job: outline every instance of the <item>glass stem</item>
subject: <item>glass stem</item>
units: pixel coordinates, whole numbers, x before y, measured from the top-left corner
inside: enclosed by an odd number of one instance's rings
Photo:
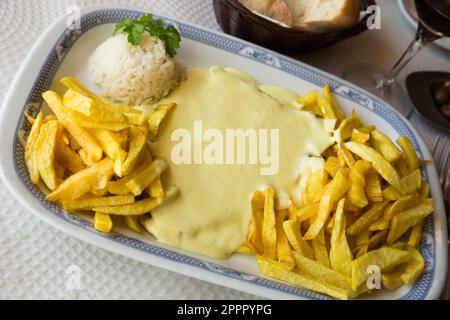
[[[385,74],[380,76],[376,79],[376,83],[377,89],[382,89],[391,86],[395,82],[398,75],[411,60],[427,45],[433,41],[439,38],[439,37],[429,31],[420,23],[415,38],[411,43],[407,49],[400,58],[395,64],[391,70]]]

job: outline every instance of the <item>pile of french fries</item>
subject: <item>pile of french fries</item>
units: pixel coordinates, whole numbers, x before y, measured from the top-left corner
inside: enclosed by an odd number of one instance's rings
[[[44,117],[42,111],[34,118],[27,114],[27,118],[32,125],[25,147],[25,158],[31,181],[47,193],[47,200],[61,205],[69,212],[85,211],[94,213],[94,226],[99,232],[109,233],[113,227],[113,216],[123,220],[126,226],[137,233],[142,231],[141,224],[145,222],[146,214],[169,198],[175,195],[177,191],[175,187],[163,188],[160,178],[161,173],[167,168],[165,159],[153,159],[148,144],[148,140],[155,140],[162,121],[175,104],[160,105],[150,112],[110,102],[90,92],[73,77],[61,78],[61,83],[68,88],[63,97],[52,91],[43,92],[43,97],[54,114]]]
[[[308,173],[306,187],[301,192],[301,206],[278,210],[276,193],[269,186],[264,192],[256,191],[252,199],[252,220],[246,242],[239,252],[255,253],[257,262],[262,272],[266,275],[294,285],[341,299],[353,298],[370,290],[367,281],[371,266],[378,267],[381,272],[381,283],[389,290],[394,290],[406,284],[411,284],[423,273],[424,259],[419,251],[419,247],[424,219],[434,211],[434,202],[429,196],[429,185],[422,179],[420,167],[424,162],[420,161],[410,140],[402,135],[395,143],[373,126],[364,125],[356,113],[346,118],[334,99],[329,86],[325,86],[322,95],[315,91],[298,98],[302,110],[313,112],[318,116],[335,121],[334,144],[323,154],[324,168]]]

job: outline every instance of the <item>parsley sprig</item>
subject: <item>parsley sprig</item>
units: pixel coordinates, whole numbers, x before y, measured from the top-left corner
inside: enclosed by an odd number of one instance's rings
[[[177,29],[172,25],[165,27],[161,19],[153,19],[153,15],[150,13],[140,17],[139,19],[134,19],[126,18],[121,22],[116,25],[113,35],[115,35],[120,31],[124,32],[128,34],[127,40],[134,45],[139,45],[141,41],[141,35],[147,32],[152,36],[159,38],[164,43],[166,52],[170,56],[175,56],[177,50],[180,46],[181,37]]]

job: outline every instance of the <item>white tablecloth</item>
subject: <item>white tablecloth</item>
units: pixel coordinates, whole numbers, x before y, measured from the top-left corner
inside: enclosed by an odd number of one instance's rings
[[[156,268],[100,249],[70,237],[45,224],[26,210],[0,182],[0,299],[73,299],[252,299],[257,297]],[[106,4],[118,4],[139,7],[160,14],[188,21],[218,30],[210,0],[43,0],[0,0],[0,88],[1,103],[18,67],[37,38],[49,24],[64,14],[69,5],[76,3],[79,7]],[[356,61],[374,62],[383,66],[391,65],[412,38],[414,31],[401,16],[395,0],[378,0],[382,7],[382,30],[368,32],[358,38],[350,39],[331,48],[298,57],[305,62],[339,75],[346,66]],[[450,70],[450,53],[437,48],[431,47],[424,50],[403,72],[400,79],[413,70]],[[81,271],[81,290],[68,290],[70,266],[78,266]],[[422,123],[414,115],[411,120],[430,144],[437,132]]]

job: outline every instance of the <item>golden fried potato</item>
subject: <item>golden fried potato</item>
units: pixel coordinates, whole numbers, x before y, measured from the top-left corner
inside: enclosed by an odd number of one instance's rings
[[[386,135],[382,133],[377,130],[372,130],[371,135],[372,140],[371,142],[374,149],[380,153],[384,158],[390,162],[394,162],[398,160],[401,156],[401,152],[393,142]]]
[[[332,269],[328,268],[321,264],[300,254],[293,252],[293,256],[296,263],[296,267],[300,272],[320,281],[325,283],[342,289],[348,292],[352,292],[351,283],[351,278],[343,274]],[[351,264],[349,267],[351,268]]]
[[[91,210],[96,207],[113,206],[117,206],[131,204],[135,202],[135,197],[131,193],[127,195],[119,196],[93,197],[91,196],[89,197],[83,197],[79,199],[75,200],[71,200],[62,202],[63,207],[66,211],[87,210]]]
[[[350,235],[356,235],[369,227],[373,223],[379,219],[383,214],[383,210],[389,202],[384,200],[383,202],[375,203],[370,207],[370,209],[365,212],[357,221],[347,228],[347,233]]]
[[[434,202],[432,198],[424,200],[417,206],[404,211],[397,214],[392,217],[391,230],[390,228],[387,241],[389,245],[394,242],[411,227],[417,224],[429,215],[434,211]]]
[[[75,200],[87,193],[93,191],[100,183],[102,179],[113,172],[113,160],[106,158],[93,166],[80,171],[71,176],[58,186],[56,190],[49,194],[46,199],[52,202]]]
[[[127,227],[131,230],[137,233],[142,233],[142,229],[143,230],[138,220],[139,217],[138,216],[130,215],[126,215],[128,216],[123,216],[123,219]]]
[[[263,256],[257,255],[256,258],[258,264],[263,274],[268,276],[294,285],[303,288],[326,294],[339,299],[348,299],[348,292],[345,290],[331,285],[327,285],[319,281],[305,276],[298,273],[288,271],[282,266],[278,263]]]
[[[136,202],[132,204],[120,206],[114,206],[102,207],[94,208],[94,211],[100,212],[108,214],[125,216],[128,215],[143,215],[150,212],[154,209],[162,204],[169,199],[173,197],[178,193],[178,189],[174,188],[169,188],[166,193],[166,197],[164,199],[158,198],[147,198]]]
[[[262,235],[262,239],[264,250],[264,256],[269,259],[276,260],[277,258],[277,241],[276,224],[276,220],[274,206],[274,192],[271,187],[266,188],[264,193],[265,197],[264,211],[263,220]]]
[[[404,136],[400,136],[397,140],[398,145],[399,144],[403,151],[402,158],[407,163],[409,171],[411,172],[419,168],[420,164],[420,162],[414,147],[412,143],[408,138]]]
[[[129,130],[129,136],[130,144],[127,156],[122,166],[122,172],[124,176],[128,175],[131,171],[135,169],[136,166],[139,159],[139,156],[146,145],[148,134],[148,129],[142,126],[132,126]]]
[[[346,218],[344,214],[344,208],[345,198],[339,201],[336,211],[334,219],[334,225],[332,231],[330,243],[330,264],[332,268],[340,273],[349,277],[351,276],[351,263],[353,259],[351,251],[347,241],[346,234]]]
[[[40,176],[46,185],[50,190],[55,190],[57,186],[57,178],[55,170],[55,154],[59,124],[58,120],[52,120],[42,125],[39,135],[36,141],[36,145],[33,152],[36,152],[37,162],[38,167]]]
[[[295,267],[295,262],[292,256],[291,249],[287,238],[283,228],[283,223],[287,215],[288,215],[287,210],[277,211],[276,218],[276,230],[277,238],[276,242],[278,262],[282,265],[289,270],[293,270]]]
[[[297,218],[293,220],[288,220],[283,222],[283,229],[285,233],[290,245],[294,251],[308,258],[313,259],[314,257],[314,253],[311,247],[307,241],[303,240],[300,228],[301,228],[300,223]]]
[[[360,286],[368,277],[367,268],[372,265],[376,265],[380,268],[382,272],[391,270],[397,266],[403,263],[408,261],[412,258],[410,253],[406,251],[391,248],[387,247],[382,247],[382,248],[368,252],[368,253],[360,257],[355,259],[352,263],[352,289],[357,291]]]
[[[31,181],[36,185],[39,181],[40,177],[38,160],[36,148],[36,142],[38,138],[42,125],[43,114],[40,111],[33,123],[32,122],[32,127],[29,134],[25,147],[25,162],[28,169]]]
[[[160,125],[170,110],[176,106],[175,102],[170,104],[162,105],[157,106],[154,111],[150,114],[148,118],[149,130],[149,136],[152,141],[156,139]]]
[[[348,195],[348,197],[352,204],[360,208],[365,208],[368,204],[368,200],[365,194],[365,187],[366,183],[365,174],[371,167],[370,163],[366,161],[362,160],[358,160],[355,164],[349,175],[350,179],[351,186]]]
[[[160,159],[151,163],[143,169],[138,170],[135,174],[126,184],[127,188],[136,196],[140,195],[156,178],[160,176],[163,171],[167,168],[167,163],[164,159]]]
[[[94,228],[98,231],[102,232],[103,233],[108,233],[112,230],[113,226],[113,223],[110,216],[102,213],[96,212],[94,216]]]
[[[325,241],[325,233],[323,228],[319,233],[317,237],[312,240],[312,246],[314,253],[315,260],[323,265],[327,267],[330,267],[330,262],[328,252]]]
[[[372,148],[365,145],[353,142],[348,142],[344,144],[349,150],[360,157],[364,160],[371,162],[373,167],[381,176],[395,188],[398,190],[401,190],[401,186],[399,177],[397,173],[390,163],[380,154]]]
[[[255,253],[260,254],[264,254],[264,249],[263,244],[262,235],[264,208],[265,198],[263,192],[258,191],[253,194],[252,199],[252,217],[253,217],[246,240],[246,246],[252,249]]]

